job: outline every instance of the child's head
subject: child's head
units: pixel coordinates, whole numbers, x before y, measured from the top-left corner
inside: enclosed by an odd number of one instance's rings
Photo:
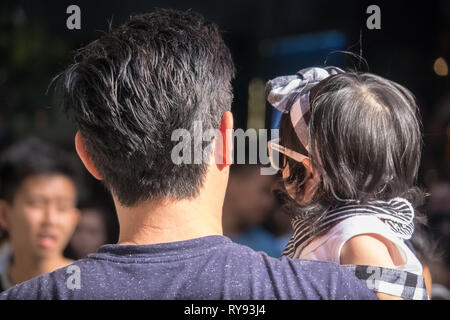
[[[412,95],[407,89],[394,82],[372,74],[348,72],[332,75],[322,80],[311,89],[309,99],[310,108],[309,129],[310,151],[309,158],[300,163],[288,157],[281,160],[286,187],[290,195],[299,203],[303,205],[320,201],[326,201],[331,204],[350,199],[360,201],[391,199],[398,196],[409,197],[416,179],[420,160],[421,146],[421,134],[418,108]],[[297,135],[288,112],[284,113],[280,123],[280,145],[303,154],[309,155]]]

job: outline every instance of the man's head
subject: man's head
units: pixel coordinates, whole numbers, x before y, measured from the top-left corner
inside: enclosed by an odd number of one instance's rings
[[[234,75],[234,67],[229,50],[223,41],[216,25],[191,12],[186,13],[170,10],[158,10],[152,13],[133,16],[121,26],[109,32],[80,50],[76,55],[75,63],[68,67],[60,77],[63,90],[65,108],[70,112],[78,126],[77,150],[86,166],[98,178],[103,179],[106,185],[122,205],[133,206],[144,200],[169,198],[180,200],[197,196],[208,168],[208,164],[174,164],[171,158],[171,150],[178,142],[171,140],[172,132],[177,129],[186,129],[193,135],[194,121],[201,121],[204,129],[219,129],[224,113],[231,108],[232,97],[231,80]]]
[[[13,145],[0,156],[0,226],[7,231],[14,251],[27,253],[37,258],[44,258],[56,255],[61,255],[71,236],[78,220],[78,212],[76,208],[76,170],[70,157],[62,151],[33,138],[30,138]]]

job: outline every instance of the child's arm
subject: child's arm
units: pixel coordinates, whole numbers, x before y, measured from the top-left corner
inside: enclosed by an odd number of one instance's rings
[[[341,250],[340,257],[340,264],[369,265],[390,268],[394,268],[401,263],[392,251],[394,244],[382,236],[375,234],[361,234],[353,237],[347,241],[346,241]],[[404,300],[400,297],[378,292],[376,293],[379,299]]]

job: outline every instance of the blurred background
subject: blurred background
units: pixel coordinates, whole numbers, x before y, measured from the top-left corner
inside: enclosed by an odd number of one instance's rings
[[[156,7],[193,10],[216,22],[224,32],[224,37],[231,50],[237,69],[237,76],[233,83],[235,98],[232,107],[236,128],[271,128],[276,126],[278,117],[265,102],[264,93],[266,81],[278,75],[292,74],[303,67],[326,64],[372,72],[397,82],[411,90],[418,100],[423,121],[424,145],[418,183],[431,194],[425,210],[430,219],[426,235],[439,242],[442,253],[439,259],[431,259],[430,267],[434,282],[450,289],[449,265],[450,221],[450,85],[448,73],[450,54],[450,1],[324,1],[248,0],[208,1],[154,0],[112,1],[1,1],[0,8],[0,152],[16,141],[29,136],[35,136],[61,147],[75,156],[74,141],[75,128],[59,107],[59,102],[51,90],[46,93],[51,79],[71,61],[74,50],[99,37],[110,25],[117,26],[131,14],[149,11]],[[274,177],[260,175],[257,165],[233,165],[224,210],[224,232],[234,240],[275,256],[279,256],[290,235],[290,224],[270,190],[275,181]],[[81,249],[76,252],[69,248],[65,251],[68,256],[83,257],[102,243],[116,241],[118,229],[111,198],[102,185],[83,171],[83,186],[80,190],[80,202],[85,212],[73,240]],[[74,3],[81,8],[81,29],[68,30],[66,8]],[[381,8],[381,29],[369,30],[365,23],[370,16],[365,9],[374,3]],[[349,51],[362,56],[368,63],[334,51]],[[96,230],[100,235],[94,236]]]

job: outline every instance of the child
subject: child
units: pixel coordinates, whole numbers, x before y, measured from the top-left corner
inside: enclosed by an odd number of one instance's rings
[[[414,229],[414,208],[422,204],[425,195],[415,185],[420,160],[421,138],[418,108],[411,93],[400,85],[373,74],[347,72],[335,67],[303,69],[293,76],[283,76],[267,82],[267,99],[274,107],[283,112],[280,124],[280,138],[269,142],[269,152],[273,167],[281,170],[286,192],[291,199],[289,204],[294,234],[282,254],[295,258],[329,261],[344,265],[378,266],[406,271],[422,280],[422,266],[404,240],[410,239]],[[424,288],[407,293],[400,285],[376,289],[379,298],[388,299],[428,299]]]

